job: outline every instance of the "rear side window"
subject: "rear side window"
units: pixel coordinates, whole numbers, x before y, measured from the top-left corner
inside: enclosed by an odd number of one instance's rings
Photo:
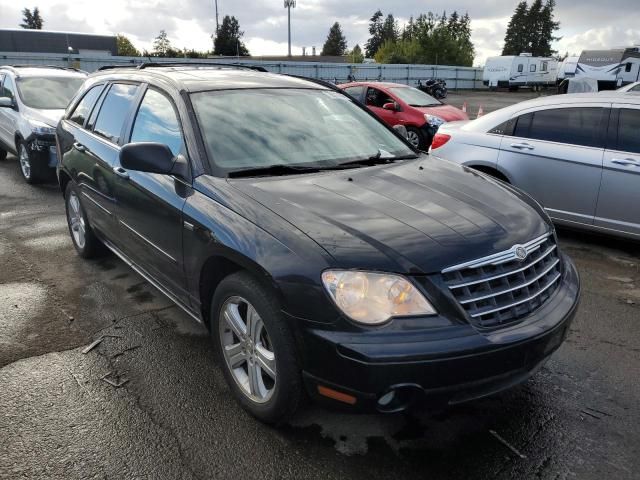
[[[550,109],[526,114],[518,117],[513,136],[539,140],[593,147],[603,147],[602,130],[600,126],[606,109],[598,107]]]
[[[85,122],[101,92],[103,85],[99,85],[91,88],[77,105],[72,114],[70,115],[69,120],[81,126],[84,126]]]
[[[617,150],[640,154],[640,110],[632,109],[620,109],[618,128],[618,135]]]
[[[169,147],[174,155],[178,155],[182,149],[183,143],[179,120],[172,103],[166,96],[155,90],[149,89],[146,93],[138,111],[133,128],[131,138],[131,142],[153,142],[165,144]]]
[[[640,84],[639,84],[637,85],[636,85],[629,90],[629,91],[634,92],[640,92]]]
[[[352,87],[349,87],[344,89],[345,92],[352,97],[353,97],[359,100],[361,98],[364,88],[363,86],[356,86]]]
[[[114,143],[119,143],[122,130],[126,119],[131,109],[138,87],[137,85],[125,84],[116,84],[112,85],[103,102],[94,127],[94,133]]]

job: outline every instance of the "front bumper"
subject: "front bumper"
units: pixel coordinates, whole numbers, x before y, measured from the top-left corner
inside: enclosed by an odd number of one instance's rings
[[[51,135],[33,135],[28,142],[28,146],[32,153],[32,160],[39,162],[44,166],[55,169],[58,163],[56,143],[55,142],[55,136]]]
[[[536,372],[565,339],[578,305],[580,288],[577,271],[568,257],[563,256],[563,276],[561,284],[548,302],[514,326],[490,332],[480,332],[470,325],[452,325],[405,333],[401,328],[385,334],[384,329],[358,334],[307,327],[300,330],[304,351],[304,378],[310,395],[319,400],[327,400],[318,394],[318,386],[325,386],[356,398],[352,409],[390,411],[405,409],[411,403],[424,400],[443,405],[459,403],[493,394],[523,382]],[[395,388],[405,399],[401,402],[382,407],[379,400]]]

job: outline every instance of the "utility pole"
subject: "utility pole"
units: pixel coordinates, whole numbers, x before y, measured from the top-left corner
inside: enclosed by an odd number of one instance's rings
[[[296,0],[284,0],[284,7],[288,9],[288,57],[291,57],[291,12],[290,14],[291,8],[295,8],[296,4]]]
[[[218,4],[218,0],[215,0],[215,6],[216,24],[216,35],[218,34],[219,28],[219,23]]]

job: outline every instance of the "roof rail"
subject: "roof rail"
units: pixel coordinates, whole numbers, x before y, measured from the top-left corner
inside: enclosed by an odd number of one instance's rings
[[[29,64],[15,64],[13,65],[6,65],[0,66],[0,68],[11,68],[15,69],[28,68],[40,68],[53,69],[73,71],[81,73],[88,73],[85,71],[72,67],[67,66],[51,65]]]
[[[294,78],[305,80],[328,88],[343,94],[348,95],[342,89],[338,88],[335,84],[325,80],[315,78],[307,77],[301,75],[291,74],[283,74],[285,75]]]
[[[126,65],[106,65],[97,69],[101,71],[120,68],[130,68],[141,69],[163,67],[190,66],[204,66],[221,67],[245,69],[262,72],[269,72],[266,68],[254,65],[244,65],[236,63],[210,62],[143,62],[145,63]]]

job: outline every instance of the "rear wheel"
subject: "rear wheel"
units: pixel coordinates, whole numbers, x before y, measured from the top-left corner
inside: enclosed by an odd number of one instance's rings
[[[425,141],[424,136],[420,130],[414,127],[407,127],[407,139],[412,146],[419,149],[424,149],[425,145]]]
[[[234,395],[243,408],[264,423],[281,424],[290,418],[295,412],[303,395],[301,374],[293,336],[272,293],[246,272],[237,272],[225,278],[217,288],[212,301],[211,316],[211,328],[215,348],[226,379]]]

